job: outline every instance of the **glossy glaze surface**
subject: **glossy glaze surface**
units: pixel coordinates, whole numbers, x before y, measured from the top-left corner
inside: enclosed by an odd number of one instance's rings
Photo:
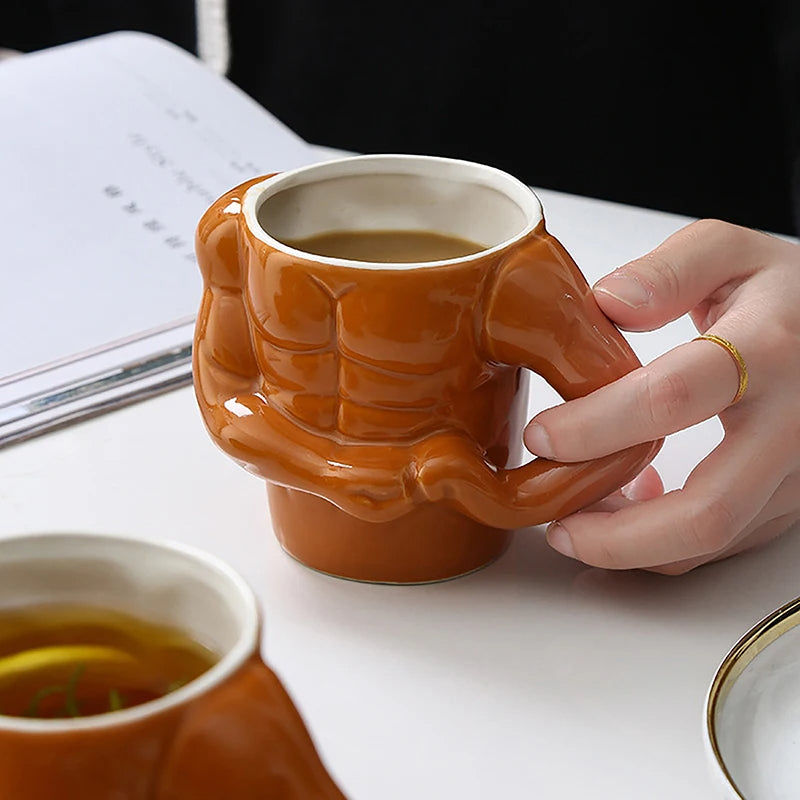
[[[389,269],[335,265],[267,244],[248,227],[240,210],[247,189],[265,179],[260,177],[230,191],[209,208],[197,228],[197,251],[205,287],[195,335],[194,370],[196,396],[210,435],[229,456],[268,482],[316,497],[279,497],[278,527],[283,547],[314,568],[363,580],[416,581],[421,559],[433,562],[429,574],[447,578],[439,545],[413,556],[404,548],[402,519],[424,538],[413,512],[433,505],[425,526],[431,531],[454,513],[484,528],[496,545],[488,559],[485,545],[459,565],[474,568],[501,553],[507,543],[495,533],[546,522],[598,500],[635,476],[655,455],[661,443],[647,443],[593,462],[563,465],[538,458],[520,466],[524,368],[539,372],[565,399],[580,396],[619,377],[640,364],[627,342],[596,306],[589,287],[572,258],[541,224],[510,246],[436,267]],[[342,531],[341,547],[348,551],[360,546],[351,518],[376,525],[364,540],[383,534],[384,550],[341,571],[341,559],[330,556]],[[327,515],[328,546],[316,551],[307,527],[320,514],[318,497],[335,506]]]
[[[55,733],[0,730],[0,797],[30,800],[214,800],[227,797],[243,800],[263,800],[269,798],[340,800],[344,798],[323,767],[302,719],[275,674],[255,655],[249,662],[227,681],[199,699],[144,718],[116,725],[110,720],[104,727]]]
[[[303,720],[277,677],[260,657],[261,625],[258,604],[247,583],[225,563],[204,552],[166,542],[96,534],[46,533],[0,537],[0,610],[42,607],[95,611],[101,619],[120,612],[179,631],[178,641],[182,647],[187,637],[209,648],[219,659],[189,682],[151,701],[94,716],[74,701],[68,715],[45,719],[0,715],[0,798],[11,800],[197,800],[286,798],[290,800],[343,800],[320,759]],[[43,650],[29,649],[24,637],[18,636],[19,654],[41,667]],[[132,639],[118,627],[119,643]],[[67,626],[69,644],[79,644]],[[5,680],[16,680],[6,664]],[[174,647],[171,635],[160,646]]]

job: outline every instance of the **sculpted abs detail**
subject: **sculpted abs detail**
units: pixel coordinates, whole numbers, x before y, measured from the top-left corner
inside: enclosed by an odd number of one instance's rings
[[[480,396],[467,396],[484,382],[494,380],[501,370],[482,364],[476,356],[471,308],[483,277],[477,270],[459,291],[442,291],[436,286],[441,276],[438,269],[426,270],[431,300],[423,308],[414,298],[420,293],[418,279],[410,292],[407,271],[364,271],[357,285],[348,272],[295,261],[283,253],[268,253],[265,266],[255,258],[250,259],[246,295],[257,361],[273,406],[310,432],[333,433],[342,442],[412,442],[457,425],[471,434],[476,422],[470,418],[481,408]]]
[[[639,362],[614,326],[602,315],[577,267],[543,226],[509,250],[445,267],[358,270],[297,259],[269,247],[247,230],[239,208],[246,189],[263,178],[234,189],[209,209],[198,227],[197,252],[205,284],[194,347],[195,387],[207,427],[218,445],[242,465],[271,482],[318,494],[358,518],[376,522],[399,518],[421,502],[440,502],[488,526],[510,529],[548,521],[600,498],[635,475],[655,454],[660,443],[651,443],[587,464],[562,465],[538,459],[514,470],[510,459],[520,437],[525,409],[516,401],[521,366],[539,372],[565,398],[582,395],[638,366]]]

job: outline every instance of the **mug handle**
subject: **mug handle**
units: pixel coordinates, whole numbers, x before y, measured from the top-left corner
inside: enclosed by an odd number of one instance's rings
[[[253,391],[260,376],[255,354],[252,346],[248,318],[242,295],[243,282],[239,223],[242,203],[246,192],[250,187],[271,177],[274,173],[249,180],[224,194],[211,205],[200,219],[195,234],[195,249],[204,287],[195,330],[193,353],[193,371],[196,377],[206,378],[210,384],[223,383],[230,397],[239,392]],[[209,350],[206,359],[198,357],[203,345]]]
[[[191,702],[161,764],[154,800],[219,800],[224,797],[239,800],[263,800],[274,797],[283,800],[346,800],[323,765],[302,718],[278,678],[258,656],[253,656],[236,674],[205,696]]]
[[[486,293],[482,345],[491,363],[526,368],[539,374],[566,400],[581,397],[642,365],[626,340],[600,309],[584,276],[560,242],[547,232],[543,223],[502,262]],[[430,500],[443,502],[489,526],[506,529],[536,525],[562,517],[598,501],[635,477],[656,456],[664,439],[640,444],[595,460],[576,463],[564,463],[538,458],[513,469],[499,469],[488,461],[475,443],[457,433],[429,441],[418,455],[421,464],[420,479]]]

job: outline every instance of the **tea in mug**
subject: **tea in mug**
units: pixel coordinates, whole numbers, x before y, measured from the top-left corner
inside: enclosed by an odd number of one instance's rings
[[[123,612],[95,607],[51,605],[24,607],[0,611],[0,715],[48,719],[91,716],[132,707],[166,695],[205,672],[218,660],[219,656],[180,630],[145,620]]]
[[[463,238],[432,231],[408,230],[352,230],[327,232],[301,239],[283,240],[286,245],[315,255],[361,261],[384,263],[398,263],[427,262],[459,258],[481,252],[485,247]]]

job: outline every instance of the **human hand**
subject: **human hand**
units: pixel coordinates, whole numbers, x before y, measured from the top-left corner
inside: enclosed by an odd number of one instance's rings
[[[740,387],[740,371],[732,354],[715,342],[702,339],[684,343],[640,368],[590,394],[539,413],[525,430],[525,444],[536,455],[567,462],[596,458],[640,442],[657,439],[718,415],[724,428],[724,440],[694,468],[682,488],[665,493],[656,471],[650,466],[625,488],[598,504],[554,523],[547,530],[548,543],[561,553],[594,566],[615,569],[642,568],[669,574],[680,574],[706,562],[726,557],[774,538],[800,518],[800,266],[800,246],[750,229],[714,220],[701,220],[682,228],[649,254],[617,269],[594,285],[595,298],[606,315],[625,331],[652,331],[688,312],[700,333],[717,335],[733,343],[745,362],[750,381],[740,401],[731,404]]]

